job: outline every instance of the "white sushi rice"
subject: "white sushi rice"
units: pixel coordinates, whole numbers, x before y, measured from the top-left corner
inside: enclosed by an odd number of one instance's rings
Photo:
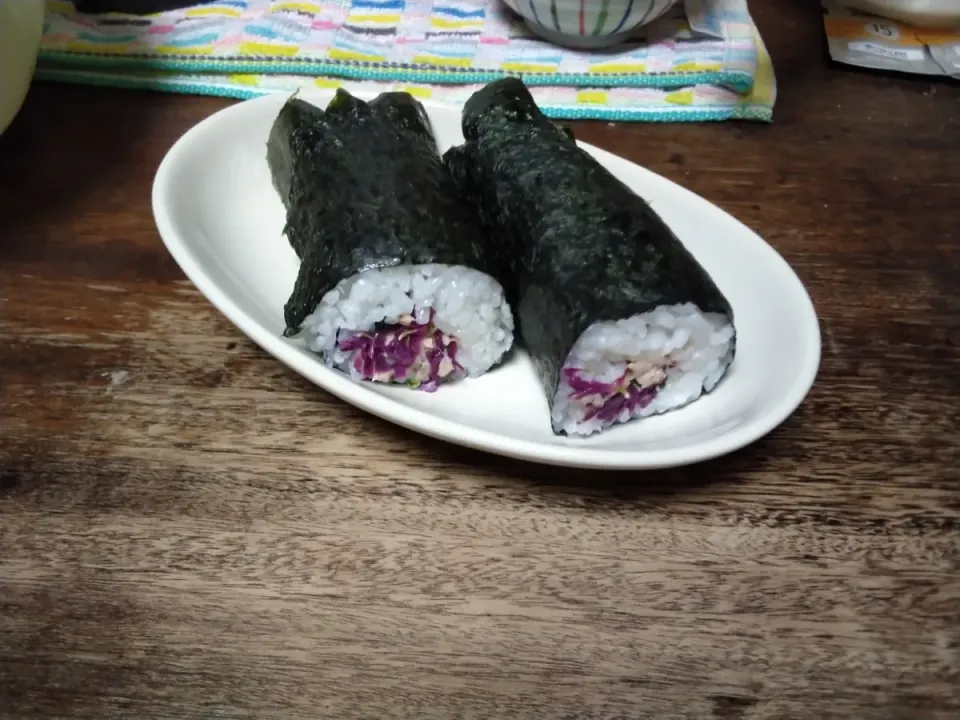
[[[432,322],[441,331],[456,338],[458,345],[457,360],[469,376],[480,376],[496,364],[512,346],[514,337],[514,319],[500,284],[487,274],[471,268],[438,264],[425,264],[367,270],[345,279],[325,295],[313,313],[306,318],[303,327],[307,347],[323,357],[327,365],[337,368],[358,379],[359,375],[351,362],[354,353],[341,351],[337,345],[339,332],[368,332],[374,330],[377,323],[397,324],[403,315],[412,315],[418,323],[428,322],[431,308],[436,312]]]
[[[625,409],[611,422],[594,417],[587,421],[582,420],[589,407],[586,401],[570,397],[572,390],[562,371],[551,419],[555,430],[572,435],[590,435],[616,423],[670,411],[691,403],[714,388],[726,372],[734,357],[735,330],[728,318],[718,313],[703,313],[692,303],[660,307],[650,312],[614,321],[604,321],[593,324],[580,336],[566,359],[564,367],[580,368],[583,375],[601,382],[613,382],[623,375],[628,363],[635,362],[659,368],[672,361],[676,366],[666,371],[666,382],[649,405],[635,408],[632,413]]]

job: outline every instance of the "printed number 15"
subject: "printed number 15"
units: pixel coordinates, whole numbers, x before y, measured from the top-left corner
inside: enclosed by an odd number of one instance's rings
[[[894,39],[898,37],[898,32],[894,27],[880,23],[869,23],[867,26],[868,31],[876,35],[887,38]]]

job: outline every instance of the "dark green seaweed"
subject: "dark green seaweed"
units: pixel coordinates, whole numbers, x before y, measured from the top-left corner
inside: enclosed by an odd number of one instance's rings
[[[541,112],[523,82],[509,77],[487,85],[468,100],[461,117],[465,144],[450,149],[443,158],[462,192],[476,207],[486,235],[494,240],[498,272],[517,319],[519,336],[529,352],[551,405],[558,387],[562,366],[576,339],[594,322],[624,318],[664,305],[692,302],[703,312],[720,312],[733,319],[732,308],[711,278],[651,206],[577,145],[570,130],[559,127]]]
[[[444,263],[489,271],[483,240],[473,208],[462,199],[444,167],[429,120],[421,104],[406,92],[383,93],[368,104],[340,89],[325,110],[294,97],[285,103],[272,127],[267,144],[267,158],[273,184],[287,210],[284,232],[302,264],[293,291],[284,308],[285,336],[294,336],[325,294],[340,281],[364,270],[409,264]]]

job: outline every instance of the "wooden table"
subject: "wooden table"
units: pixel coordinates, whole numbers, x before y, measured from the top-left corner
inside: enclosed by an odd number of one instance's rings
[[[817,8],[771,1],[755,10],[774,59],[782,92],[772,126],[737,124],[653,126],[579,125],[579,137],[644,164],[719,204],[762,234],[788,259],[808,286],[821,316],[824,346],[821,373],[807,401],[781,428],[748,449],[702,466],[669,472],[604,474],[526,465],[432,441],[379,421],[337,401],[267,357],[200,297],[164,250],[151,218],[150,185],[158,163],[179,134],[229,101],[65,86],[36,86],[15,126],[0,139],[0,280],[2,284],[2,429],[0,433],[0,717],[17,718],[566,718],[927,720],[960,714],[960,251],[960,87],[826,66]]]

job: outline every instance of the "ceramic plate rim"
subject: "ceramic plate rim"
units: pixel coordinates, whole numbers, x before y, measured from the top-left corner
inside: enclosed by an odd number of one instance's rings
[[[437,416],[376,392],[313,359],[253,319],[216,282],[195,255],[188,240],[177,232],[168,201],[171,183],[181,160],[190,153],[193,139],[231,115],[256,111],[252,106],[279,102],[290,93],[272,93],[252,99],[244,100],[217,111],[186,130],[166,152],[156,172],[151,193],[152,213],[163,243],[180,268],[208,302],[267,353],[325,391],[362,410],[394,424],[435,439],[505,457],[555,466],[609,470],[649,470],[682,466],[714,459],[745,447],[773,431],[795,411],[807,396],[819,371],[822,350],[819,321],[811,297],[790,264],[768,242],[720,207],[673,181],[627,159],[578,140],[580,146],[592,152],[604,165],[623,161],[653,181],[667,184],[670,190],[681,195],[684,200],[706,204],[730,218],[769,255],[768,261],[779,264],[794,286],[783,291],[803,306],[797,310],[806,317],[807,352],[801,363],[803,371],[772,408],[751,421],[695,445],[659,450],[630,450],[553,445],[507,436]],[[422,100],[426,108],[441,112],[459,112],[458,108]],[[331,91],[298,91],[306,99],[327,99]],[[376,94],[359,92],[357,96],[368,100]]]

